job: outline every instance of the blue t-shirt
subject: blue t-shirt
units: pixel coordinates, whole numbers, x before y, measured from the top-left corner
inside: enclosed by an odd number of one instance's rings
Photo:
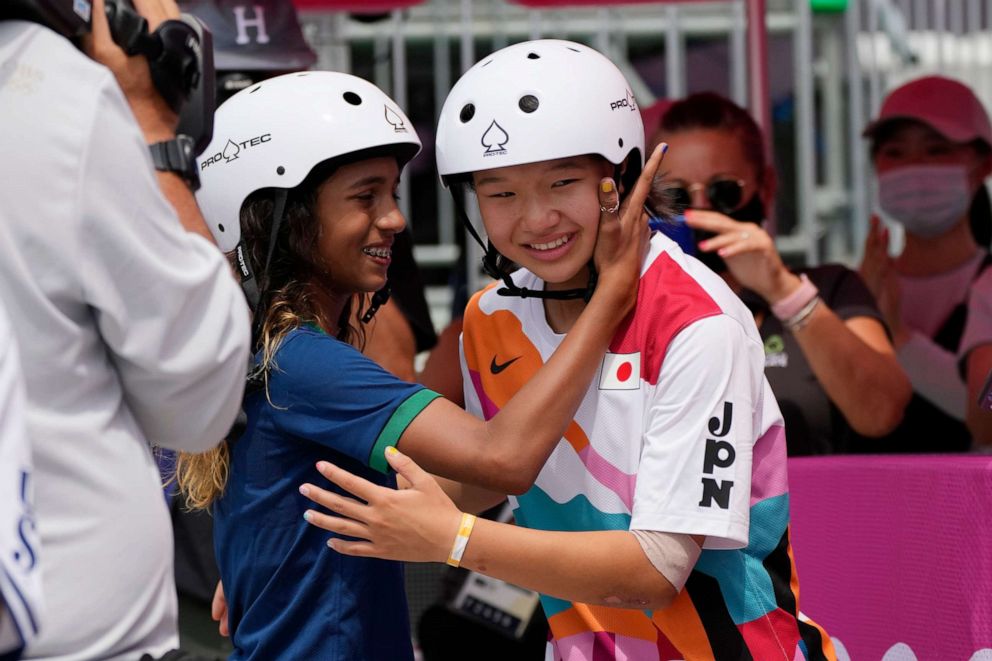
[[[317,460],[327,460],[370,481],[395,488],[395,476],[388,472],[383,452],[388,445],[395,445],[410,421],[439,395],[420,386],[399,380],[352,347],[316,330],[302,327],[289,333],[276,353],[276,367],[270,371],[268,391],[250,394],[245,405],[248,421],[245,433],[231,448],[230,473],[225,493],[215,506],[215,546],[226,598],[234,651],[230,659],[310,659],[351,661],[404,660],[413,659],[401,562],[343,556],[327,548],[328,533],[306,523],[301,514],[313,504],[297,492],[303,482],[332,487],[315,469]]]

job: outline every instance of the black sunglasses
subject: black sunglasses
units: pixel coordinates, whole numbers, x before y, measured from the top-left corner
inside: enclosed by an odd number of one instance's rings
[[[680,211],[692,207],[692,201],[693,193],[698,190],[703,190],[712,208],[718,212],[726,214],[737,209],[741,205],[743,198],[744,181],[739,179],[718,179],[705,184],[700,183],[672,186],[667,191],[671,197],[673,205]]]

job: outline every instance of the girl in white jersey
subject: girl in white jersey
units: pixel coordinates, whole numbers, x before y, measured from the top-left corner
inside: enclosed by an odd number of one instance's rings
[[[412,486],[404,491],[384,490],[326,461],[318,465],[323,475],[361,500],[303,485],[310,498],[336,514],[309,512],[310,523],[357,540],[331,539],[331,548],[345,555],[457,564],[540,592],[554,638],[555,659],[580,659],[833,658],[830,640],[817,625],[800,619],[789,541],[785,445],[780,413],[763,375],[763,349],[750,313],[717,276],[658,233],[642,265],[637,305],[623,320],[600,367],[573,420],[530,490],[512,499],[517,527],[479,519],[467,513],[502,496],[431,477],[405,455],[387,450],[388,461]],[[474,189],[489,240],[485,264],[502,281],[473,297],[465,315],[463,370],[467,407],[487,419],[497,413],[573,330],[597,277],[589,262],[596,240],[598,209],[597,190],[627,189],[642,167],[643,129],[632,91],[620,71],[598,52],[576,43],[548,40],[512,45],[482,60],[455,85],[442,110],[437,139],[438,169],[448,187]]]

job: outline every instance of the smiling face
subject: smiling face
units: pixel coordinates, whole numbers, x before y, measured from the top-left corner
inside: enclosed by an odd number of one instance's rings
[[[330,275],[328,286],[337,293],[347,295],[355,293],[377,291],[386,284],[386,273],[391,260],[391,248],[395,234],[405,228],[405,220],[397,205],[395,194],[399,181],[399,167],[394,157],[379,157],[341,166],[318,189],[315,212],[321,227],[317,245],[319,258]]]
[[[483,222],[490,240],[501,254],[544,280],[550,290],[584,287],[587,282],[587,265],[592,257],[597,235],[600,215],[598,189],[601,178],[612,175],[612,166],[602,158],[591,156],[580,156],[474,172],[473,178]]]

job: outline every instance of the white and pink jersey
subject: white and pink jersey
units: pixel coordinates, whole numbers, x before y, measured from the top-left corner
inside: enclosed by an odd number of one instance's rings
[[[789,544],[785,438],[780,411],[764,376],[764,350],[751,314],[720,277],[657,233],[644,263],[635,311],[622,323],[568,430],[530,490],[513,501],[517,522],[532,528],[575,531],[640,529],[707,536],[703,553],[673,607],[654,613],[600,607],[541,597],[555,637],[556,654],[563,659],[612,659],[727,658],[731,650],[747,649],[753,658],[831,658],[830,640],[816,625],[798,620],[797,589]],[[564,337],[548,327],[541,299],[500,296],[493,286],[473,298],[466,311],[462,347],[462,365],[468,409],[489,419],[549,358]],[[541,290],[542,280],[522,269],[513,275],[518,286]]]

